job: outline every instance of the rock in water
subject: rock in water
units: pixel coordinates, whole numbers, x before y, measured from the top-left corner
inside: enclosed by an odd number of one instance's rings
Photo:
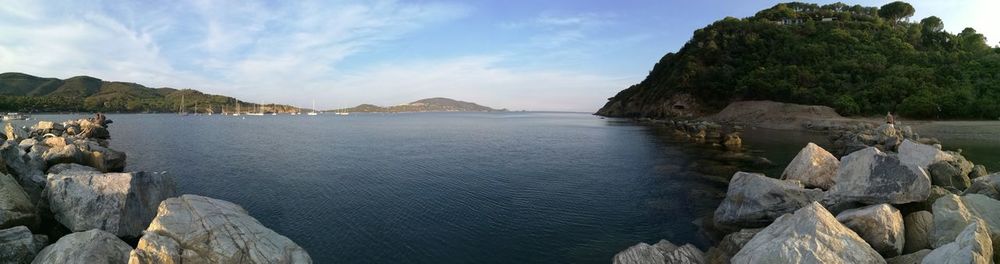
[[[812,202],[821,200],[824,194],[818,189],[805,189],[802,184],[796,181],[784,181],[767,177],[761,174],[737,172],[730,181],[726,196],[714,214],[714,219],[718,224],[748,227],[763,227],[770,223],[781,215],[792,212]]]
[[[816,188],[827,190],[834,185],[834,177],[840,164],[839,160],[829,152],[815,144],[810,142],[795,157],[786,168],[782,174],[782,179],[799,180],[807,187]]]
[[[879,204],[844,211],[836,216],[837,220],[861,236],[875,250],[885,257],[893,257],[901,254],[904,246],[904,240],[905,231],[903,218],[899,210],[887,204]]]
[[[73,173],[65,172],[58,174],[49,174],[47,181],[46,194],[48,198],[49,206],[56,219],[72,231],[82,231],[92,229],[99,229],[107,231],[118,236],[138,237],[153,218],[160,202],[175,195],[175,184],[168,175],[153,173],[136,172],[130,173],[108,173],[102,174],[84,171]]]
[[[162,260],[179,260],[184,263],[311,263],[311,259],[306,251],[289,239],[265,227],[238,205],[224,201],[196,195],[182,195],[181,197],[164,200],[159,207],[158,213],[144,233],[139,245],[130,255],[130,263],[157,263]]]
[[[964,194],[980,194],[985,195],[994,199],[1000,199],[1000,173],[994,173],[989,175],[975,178],[972,182],[970,187],[965,190]]]
[[[992,238],[996,239],[1000,238],[1000,201],[995,200],[985,196],[977,194],[971,194],[964,196],[960,196],[949,194],[937,200],[933,206],[933,226],[930,236],[931,247],[938,248],[955,241],[964,228],[978,219],[983,220]],[[993,241],[993,246],[1000,246],[999,241]],[[994,247],[993,251],[1000,250]],[[1000,262],[1000,260],[994,260]]]
[[[848,202],[859,202],[869,204],[879,204],[884,203],[901,204],[926,200],[930,193],[931,184],[929,176],[923,168],[901,162],[896,158],[886,154],[873,147],[865,149],[852,153],[842,158],[841,163],[835,178],[835,183],[827,194],[829,204]]]
[[[986,223],[979,219],[974,219],[972,223],[964,227],[962,231],[954,241],[937,248],[932,251],[923,259],[922,263],[936,264],[983,263],[981,264],[993,263],[993,245],[990,234],[986,226]]]
[[[930,249],[924,249],[919,251],[904,255],[892,258],[886,259],[887,264],[920,264],[922,261],[931,251]]]
[[[6,174],[0,173],[0,229],[23,225],[31,226],[35,223],[36,219],[35,209],[28,197],[19,184],[10,176]]]
[[[11,228],[0,230],[0,262],[5,264],[9,263],[13,264],[18,263],[30,263],[38,252],[34,238],[30,230],[24,226],[17,226]]]
[[[782,216],[773,223],[758,233],[731,259],[731,263],[885,263],[885,260],[860,237],[851,230],[839,222],[820,203],[814,202],[790,214]]]
[[[48,149],[42,156],[42,157],[49,166],[62,163],[81,163],[83,155],[75,145],[64,145],[61,147],[57,147]]]
[[[904,226],[906,230],[904,248],[903,252],[907,254],[931,248],[929,240],[929,234],[933,224],[933,215],[927,211],[919,211],[910,214],[904,217]]]
[[[748,242],[758,233],[763,229],[745,229],[726,235],[718,245],[710,249],[706,254],[706,259],[708,263],[729,263],[731,258],[743,248],[747,242]]]
[[[678,247],[666,240],[660,240],[657,244],[651,245],[644,243],[640,243],[631,247],[615,255],[613,259],[613,264],[661,264],[665,263],[688,264],[694,264],[705,263],[703,253],[698,249],[692,245],[688,244]]]
[[[39,264],[63,264],[116,263],[127,263],[129,254],[130,246],[112,234],[107,232],[95,229],[90,231],[74,233],[65,236],[61,238],[55,243],[43,249],[32,263]]]

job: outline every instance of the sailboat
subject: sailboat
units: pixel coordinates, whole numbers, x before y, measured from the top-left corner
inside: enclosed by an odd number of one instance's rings
[[[241,111],[240,104],[237,100],[236,107],[236,112],[232,115],[235,116],[239,116],[241,115]]]
[[[313,100],[312,103],[312,107],[313,111],[306,114],[312,116],[318,115],[318,112],[316,111],[315,100]]]
[[[186,116],[189,115],[188,112],[186,112],[184,108],[185,102],[184,104],[185,99],[183,94],[182,97],[181,103],[180,105],[178,114],[182,116]]]
[[[336,112],[334,113],[337,115],[346,116],[350,114],[350,113],[345,110],[347,109],[340,109]]]

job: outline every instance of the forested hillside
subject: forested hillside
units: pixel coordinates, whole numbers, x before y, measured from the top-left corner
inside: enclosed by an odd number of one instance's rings
[[[182,110],[189,112],[221,112],[224,108],[232,112],[238,103],[242,105],[242,110],[249,111],[254,105],[233,98],[219,95],[212,95],[189,89],[159,88],[149,88],[136,83],[103,81],[89,76],[79,76],[66,79],[44,78],[21,73],[0,73],[0,111],[36,112],[177,112]],[[293,107],[281,105],[263,105],[265,111],[291,112],[297,110]]]
[[[881,7],[850,6],[840,3],[821,6],[802,3],[783,3],[744,19],[728,17],[696,31],[693,36],[678,52],[666,54],[653,68],[645,80],[616,94],[597,114],[609,116],[660,117],[711,113],[734,101],[745,100],[765,100],[831,106],[844,115],[872,115],[896,112],[906,117],[932,119],[997,119],[1000,114],[1000,48],[990,46],[984,36],[971,28],[955,33],[944,31],[944,22],[934,16],[915,21],[910,19],[915,10],[908,3],[894,2]]]

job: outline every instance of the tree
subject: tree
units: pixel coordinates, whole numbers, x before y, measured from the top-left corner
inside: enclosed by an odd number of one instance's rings
[[[897,1],[884,5],[878,11],[878,15],[889,20],[894,24],[900,20],[911,16],[915,13],[915,9],[909,4],[905,2],[900,1]]]
[[[924,33],[931,32],[939,32],[944,29],[944,25],[943,21],[939,18],[935,16],[930,16],[920,21],[921,26]]]

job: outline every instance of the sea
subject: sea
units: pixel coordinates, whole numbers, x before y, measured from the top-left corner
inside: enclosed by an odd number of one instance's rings
[[[166,172],[176,180],[179,193],[201,195],[238,203],[263,224],[306,248],[315,263],[609,263],[614,254],[639,242],[654,243],[663,238],[680,245],[690,243],[706,250],[712,242],[698,224],[701,218],[711,214],[724,196],[729,178],[735,170],[756,171],[775,177],[808,141],[829,147],[824,134],[748,128],[744,133],[745,155],[765,157],[775,165],[767,167],[751,166],[714,147],[675,136],[671,128],[581,113],[532,112],[501,112],[497,113],[405,113],[387,114],[242,116],[154,114],[109,114],[112,148],[128,153],[127,170]],[[984,146],[980,141],[963,142],[969,160],[980,158],[993,170],[1000,167],[1000,141],[990,141],[991,136],[1000,139],[1000,123],[996,123]],[[88,115],[35,115],[33,119],[60,121]]]

